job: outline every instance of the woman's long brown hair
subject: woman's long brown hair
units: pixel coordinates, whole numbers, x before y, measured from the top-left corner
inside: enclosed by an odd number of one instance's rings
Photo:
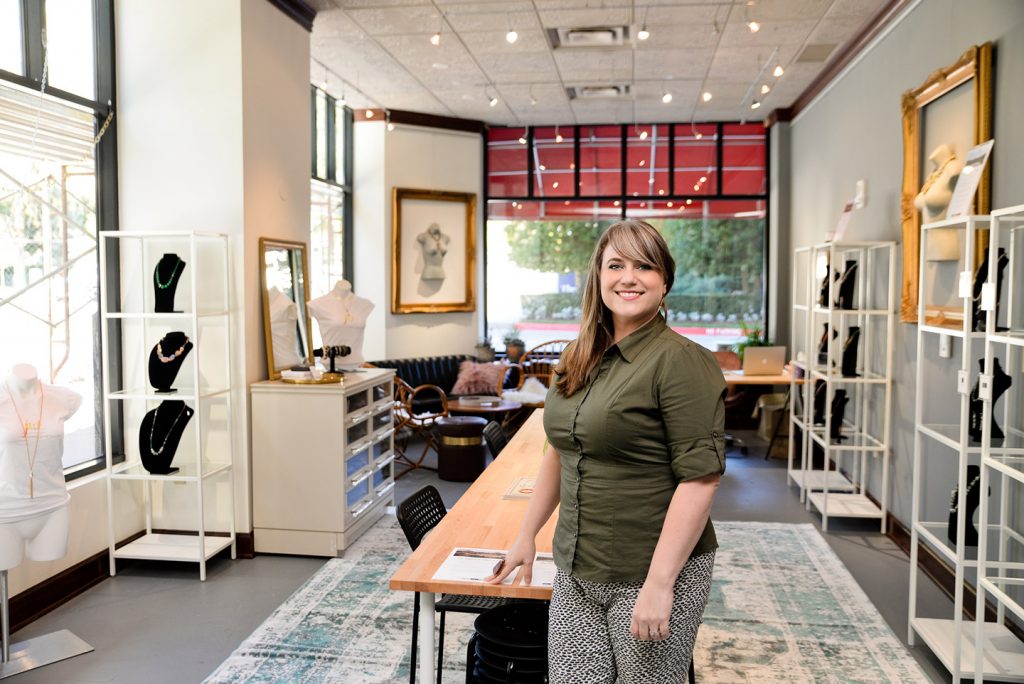
[[[657,230],[644,221],[627,219],[614,223],[600,238],[591,257],[583,293],[579,337],[565,349],[555,370],[558,375],[556,386],[561,395],[568,397],[582,389],[614,339],[614,328],[610,310],[604,305],[601,294],[600,275],[604,251],[609,245],[624,258],[649,264],[662,275],[666,284],[666,291],[670,291],[674,280],[675,264],[665,240]]]

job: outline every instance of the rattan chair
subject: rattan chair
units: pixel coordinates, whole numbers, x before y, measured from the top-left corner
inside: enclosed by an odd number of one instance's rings
[[[434,469],[424,465],[424,461],[428,452],[432,449],[438,454],[438,444],[434,431],[434,427],[439,419],[448,416],[448,400],[444,391],[435,385],[424,385],[414,388],[400,378],[394,377],[395,401],[393,410],[394,420],[396,462],[406,465],[406,469],[395,475],[395,480],[417,468]],[[414,399],[422,392],[435,392],[439,395],[442,409],[438,412],[414,413]],[[411,439],[417,436],[424,440],[424,446],[417,459],[408,453]]]
[[[519,364],[523,370],[520,376],[519,387],[529,377],[534,377],[541,381],[547,388],[550,384],[550,379],[564,349],[572,340],[552,340],[538,345],[527,351],[520,360]]]
[[[396,517],[412,549],[416,550],[425,535],[437,525],[447,513],[445,505],[437,489],[428,485],[415,492],[399,504],[396,510]],[[442,683],[445,622],[445,612],[482,613],[492,608],[509,603],[507,599],[496,597],[444,594],[435,604],[435,611],[440,613],[438,643],[437,684]],[[415,683],[420,602],[418,591],[414,599],[412,646],[410,665],[410,682]]]

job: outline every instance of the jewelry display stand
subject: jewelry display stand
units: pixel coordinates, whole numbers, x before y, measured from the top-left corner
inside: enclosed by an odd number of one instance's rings
[[[822,530],[827,532],[830,517],[878,519],[882,533],[886,530],[893,378],[892,365],[896,316],[895,243],[891,241],[826,243],[794,251],[792,338],[796,355],[790,395],[801,399],[790,404],[791,435],[802,434],[801,440],[791,439],[787,470],[789,478],[799,487],[801,500],[822,514]],[[876,461],[880,462],[878,501],[867,496],[868,481]],[[814,467],[815,446],[823,456],[823,467]],[[796,382],[801,371],[806,381],[801,385]],[[844,268],[839,272],[834,266],[842,261]]]
[[[111,576],[116,574],[116,559],[161,560],[198,563],[200,580],[206,580],[206,561],[228,547],[232,558],[236,557],[233,413],[231,387],[232,350],[231,339],[229,248],[227,235],[196,232],[146,232],[102,231],[100,243],[101,283],[107,283],[106,265],[114,253],[120,258],[121,296],[112,302],[106,288],[101,288],[102,345],[108,349],[113,342],[122,348],[122,366],[115,372],[105,361],[103,368],[104,417],[107,461],[108,531]],[[126,517],[117,510],[141,499],[145,534],[121,546],[116,527]],[[112,421],[119,419],[125,451],[123,462],[113,463]],[[160,424],[154,433],[155,410],[166,400],[183,403],[172,421],[160,411]],[[173,289],[174,311],[154,311],[164,294]],[[168,279],[168,256],[177,268],[173,284]],[[143,465],[142,451],[148,449],[147,464]]]
[[[2,652],[0,656],[0,680],[92,651],[93,647],[66,629],[28,639],[14,644],[10,644],[10,632],[8,594],[8,571],[3,569],[0,573],[0,613]]]

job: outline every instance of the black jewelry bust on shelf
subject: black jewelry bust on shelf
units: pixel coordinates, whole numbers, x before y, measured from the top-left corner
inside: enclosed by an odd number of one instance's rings
[[[182,332],[168,332],[157,344],[151,352],[148,364],[148,375],[150,384],[155,388],[158,393],[169,393],[177,391],[172,386],[185,358],[191,350],[193,346],[187,335]]]
[[[842,376],[847,377],[858,377],[857,369],[858,346],[860,334],[860,330],[859,326],[850,326],[847,337],[844,344],[842,357],[841,372]]]
[[[176,289],[186,264],[176,253],[165,253],[158,262],[154,271],[154,313],[174,313],[174,301]]]
[[[140,425],[139,444],[141,458],[144,468],[152,474],[168,474],[178,471],[178,467],[170,467],[184,430],[194,411],[181,400],[165,400],[157,408],[150,411],[145,415]]]

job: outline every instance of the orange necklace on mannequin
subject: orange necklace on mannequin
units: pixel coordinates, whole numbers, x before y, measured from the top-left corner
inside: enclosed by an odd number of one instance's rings
[[[42,382],[37,380],[40,394],[39,414],[37,422],[28,422],[24,421],[18,408],[16,399],[7,382],[5,382],[5,388],[10,398],[22,430],[22,438],[25,446],[29,469],[28,481],[30,498],[34,498],[34,468],[40,437],[43,414],[44,401],[45,397]],[[29,446],[28,433],[30,429],[35,429],[35,443],[30,453]]]

